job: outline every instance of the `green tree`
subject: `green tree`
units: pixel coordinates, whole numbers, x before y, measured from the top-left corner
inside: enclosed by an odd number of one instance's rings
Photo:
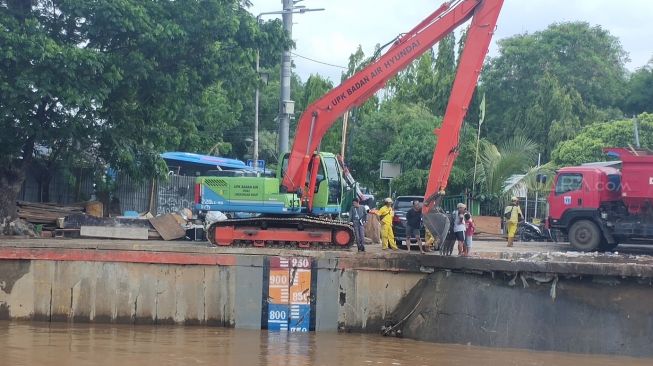
[[[396,178],[392,182],[392,190],[399,195],[424,195],[428,181],[429,170],[425,169],[409,169]]]
[[[617,108],[625,89],[625,65],[626,55],[618,40],[603,28],[582,22],[552,24],[545,30],[531,34],[523,34],[498,41],[500,55],[490,59],[482,74],[482,88],[488,98],[486,123],[484,129],[490,141],[504,141],[515,135],[523,134],[544,147],[545,159],[550,152],[549,131],[555,125],[552,143],[569,136],[570,132],[590,123],[607,120],[619,114]]]
[[[536,158],[538,150],[538,145],[528,138],[521,136],[516,136],[497,146],[487,141],[482,141],[479,156],[479,165],[477,175],[477,183],[480,187],[480,194],[476,196],[484,201],[497,202],[508,193],[504,193],[506,181],[513,175],[526,173],[531,165],[535,165]]]
[[[454,34],[449,34],[438,43],[437,54],[431,50],[425,53],[415,60],[388,83],[389,97],[405,103],[413,103],[424,104],[434,115],[443,116],[446,108],[453,83],[457,64],[455,56],[456,48],[455,38]]]
[[[349,114],[347,138],[345,153],[346,164],[351,165],[352,159],[357,159],[353,155],[357,150],[353,145],[358,134],[364,134],[366,129],[362,126],[364,121],[379,108],[379,99],[377,95],[373,95],[360,106],[350,109]],[[350,78],[356,73],[368,65],[371,59],[366,58],[360,44],[355,53],[351,54],[349,58],[347,71],[342,73],[341,78],[341,83]],[[343,126],[341,119],[335,122],[335,126]],[[379,52],[379,47],[378,43],[375,47],[375,54]],[[339,130],[341,135],[341,127]],[[356,179],[359,178],[355,175]]]
[[[586,127],[572,139],[567,141],[562,142],[555,147],[552,154],[552,161],[559,166],[565,166],[578,165],[584,163],[606,160],[606,157],[602,149],[608,147],[626,147],[634,145],[634,128],[632,119],[592,124]],[[653,114],[643,113],[637,117],[639,124],[639,132],[640,144],[642,147],[649,148],[653,147]]]
[[[317,74],[311,74],[304,85],[303,105],[306,107],[323,96],[334,87],[332,82],[324,78]],[[335,153],[340,152],[342,128],[342,123],[335,122],[327,132],[323,138],[321,144],[321,148],[322,150]]]
[[[0,34],[0,107],[0,125],[3,132],[0,136],[0,218],[15,215],[15,200],[25,176],[26,170],[34,160],[43,155],[58,158],[65,153],[73,154],[88,146],[96,129],[102,127],[98,116],[98,101],[105,99],[119,76],[118,71],[105,65],[110,57],[95,49],[77,46],[84,40],[84,36],[77,25],[81,17],[68,15],[68,11],[56,16],[50,7],[35,7],[28,2],[0,1],[0,20],[3,30]],[[45,165],[53,166],[55,159]]]
[[[0,37],[0,126],[4,129],[0,139],[0,217],[15,215],[15,199],[24,178],[27,167],[36,159],[42,159],[50,166],[58,162],[70,163],[84,159],[100,169],[108,164],[137,176],[151,176],[164,170],[157,153],[166,150],[204,151],[220,143],[223,130],[238,123],[245,105],[251,105],[256,77],[254,69],[254,49],[259,47],[265,55],[287,42],[279,23],[260,27],[238,0],[178,1],[145,2],[130,0],[101,0],[92,2],[72,0],[54,2],[39,0],[29,2],[0,0],[0,24],[4,25]]]
[[[627,91],[624,104],[624,111],[631,115],[638,114],[644,112],[653,113],[653,58],[645,66],[637,70],[629,77]]]
[[[455,57],[455,35],[452,33],[442,39],[438,44],[438,49],[437,56],[435,60],[434,71],[434,84],[433,88],[434,92],[429,104],[431,111],[436,115],[443,116],[445,112],[449,99],[455,76],[457,65]],[[461,48],[465,47],[463,43]]]
[[[351,138],[350,151],[347,158],[353,175],[365,185],[372,188],[381,186],[379,179],[380,160],[384,159],[401,163],[404,170],[417,169],[429,169],[435,138],[432,132],[434,127],[439,123],[433,115],[423,105],[411,104],[405,104],[394,101],[387,101],[382,103],[379,110],[373,112],[363,119]]]

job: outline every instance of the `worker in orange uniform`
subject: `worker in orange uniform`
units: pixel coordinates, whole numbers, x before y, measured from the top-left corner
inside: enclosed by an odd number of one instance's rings
[[[506,226],[507,230],[508,242],[507,246],[512,248],[515,235],[518,227],[518,223],[523,219],[523,215],[521,210],[519,206],[519,202],[517,197],[512,197],[510,205],[506,206],[504,213],[504,217],[506,220]]]
[[[391,198],[385,198],[384,201],[384,206],[380,208],[377,214],[380,218],[381,224],[381,235],[382,249],[384,250],[388,249],[388,245],[392,250],[399,250],[395,242],[394,236],[392,228],[392,222],[394,215],[394,211],[392,207],[393,202]]]

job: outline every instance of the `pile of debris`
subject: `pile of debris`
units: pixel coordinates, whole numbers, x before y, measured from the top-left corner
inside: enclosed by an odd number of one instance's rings
[[[195,240],[204,240],[203,231],[203,225],[196,223],[192,221],[192,211],[185,209],[177,213],[168,213],[154,217],[149,212],[132,216],[104,217],[95,217],[84,214],[77,214],[66,216],[62,227],[56,230],[55,237],[81,237],[115,239],[150,240],[173,240],[185,238]]]
[[[77,204],[65,206],[49,203],[36,203],[19,201],[17,202],[18,210],[18,218],[35,225],[41,225],[46,229],[55,229],[57,224],[57,219],[70,215],[83,213],[85,209],[85,204]]]
[[[130,211],[125,212],[124,216],[104,217],[103,203],[94,201],[63,205],[51,203],[37,203],[17,201],[18,218],[12,221],[0,222],[0,234],[27,237],[76,237],[141,240],[170,240],[183,239],[205,241],[203,222],[193,220],[192,210],[183,209],[178,212],[162,214],[155,217],[148,212],[141,214]],[[224,219],[221,217],[213,220]]]
[[[18,218],[12,221],[8,221],[7,219],[0,221],[0,235],[17,236],[29,237],[32,238],[37,236],[37,231],[36,227],[32,224],[22,219]]]

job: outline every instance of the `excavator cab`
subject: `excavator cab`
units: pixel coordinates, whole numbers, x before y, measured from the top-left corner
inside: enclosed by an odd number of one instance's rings
[[[330,153],[320,152],[313,155],[308,167],[305,184],[308,190],[305,196],[308,199],[304,203],[307,213],[320,216],[325,215],[335,216],[340,214],[346,188],[342,170],[335,154]],[[285,154],[277,176],[284,176],[288,163],[289,154]]]

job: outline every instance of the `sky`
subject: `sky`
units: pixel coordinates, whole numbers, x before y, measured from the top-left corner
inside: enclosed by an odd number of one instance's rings
[[[440,6],[442,0],[304,0],[297,4],[312,8],[325,8],[324,11],[310,12],[293,15],[293,39],[296,43],[295,54],[325,63],[341,66],[347,65],[349,55],[360,45],[367,56],[371,55],[376,44],[385,44],[401,33],[409,30],[425,17]],[[630,70],[634,70],[646,64],[653,56],[653,23],[649,20],[653,11],[653,1],[649,0],[505,0],[489,53],[491,57],[497,54],[496,40],[527,32],[532,33],[544,29],[552,23],[571,21],[585,21],[605,28],[614,36],[619,38],[630,59],[626,66]],[[340,83],[341,68],[330,66],[293,56],[296,71],[304,81],[314,72],[327,77],[336,84]],[[249,9],[255,16],[262,12],[282,10],[282,0],[252,0],[253,6]],[[261,18],[266,20],[282,17],[279,15],[266,15]]]

